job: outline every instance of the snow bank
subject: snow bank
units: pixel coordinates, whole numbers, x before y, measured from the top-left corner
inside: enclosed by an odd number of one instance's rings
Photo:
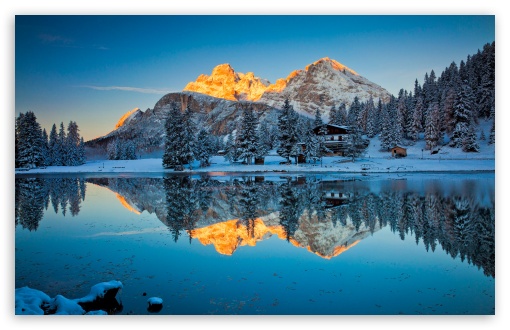
[[[47,314],[70,315],[105,315],[108,313],[101,309],[101,304],[107,307],[111,306],[111,302],[104,301],[114,299],[119,289],[123,287],[121,282],[117,281],[110,281],[97,284],[92,287],[88,295],[82,298],[76,299],[69,299],[61,295],[58,295],[52,299],[45,293],[41,291],[27,287],[17,288],[15,291],[15,315],[42,315]]]

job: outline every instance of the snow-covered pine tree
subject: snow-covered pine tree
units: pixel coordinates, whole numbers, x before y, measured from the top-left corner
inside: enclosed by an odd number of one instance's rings
[[[51,164],[51,156],[49,151],[48,140],[48,135],[45,129],[43,129],[42,134],[42,160],[41,165],[46,166],[50,166]]]
[[[67,165],[71,166],[75,166],[80,165],[78,148],[80,143],[80,139],[79,130],[77,123],[73,121],[70,121],[67,128],[67,134],[65,142],[68,157],[68,161]]]
[[[17,158],[14,162],[18,165],[16,166],[33,168],[42,165],[43,157],[42,153],[43,149],[42,131],[35,115],[32,111],[29,111],[24,114],[20,113],[16,120],[15,135],[17,150]]]
[[[107,145],[106,151],[108,160],[117,160],[117,140],[111,140]]]
[[[50,165],[60,165],[61,163],[58,144],[58,136],[57,129],[55,124],[54,123],[50,132],[49,140],[48,145],[50,157]]]
[[[468,129],[467,133],[464,138],[462,142],[462,150],[465,152],[479,152],[479,146],[476,137],[476,132],[474,126],[474,122],[472,121],[469,126]]]
[[[336,116],[336,118],[333,123],[333,124],[341,126],[347,124],[347,116],[346,104],[342,102],[338,108]]]
[[[372,96],[370,96],[370,98],[367,102],[366,106],[367,112],[367,122],[366,131],[367,135],[369,138],[373,138],[376,134],[376,110]]]
[[[472,104],[473,100],[471,87],[469,85],[466,80],[464,81],[454,103],[454,131],[453,129],[450,145],[452,147],[462,147],[464,138],[468,132],[469,126],[471,122],[472,118]]]
[[[200,163],[200,167],[205,167],[210,166],[210,160],[212,153],[212,145],[210,135],[206,129],[202,128],[199,132],[197,138],[197,142],[195,148],[195,157]]]
[[[388,151],[392,146],[393,148],[392,141],[392,127],[390,115],[388,111],[388,106],[384,105],[382,108],[380,116],[381,126],[381,132],[379,137],[380,143],[380,150],[383,151]]]
[[[125,157],[121,159],[129,160],[133,160],[137,159],[136,152],[136,147],[133,141],[131,140],[125,140],[122,147],[123,147],[124,153],[123,151],[124,156]]]
[[[337,111],[335,106],[334,104],[330,110],[329,117],[329,124],[335,124],[336,119],[337,115]]]
[[[318,138],[315,134],[313,130],[313,128],[310,122],[309,121],[306,127],[306,133],[303,138],[303,142],[305,147],[304,153],[305,159],[306,157],[307,162],[309,162],[313,160],[314,164],[318,158],[319,160],[318,153],[318,149],[317,151],[318,143],[317,138]]]
[[[402,137],[406,138],[408,137],[407,124],[407,117],[408,111],[406,101],[406,93],[402,88],[399,93],[399,95],[397,103],[397,121],[398,129],[400,130],[401,134]]]
[[[363,102],[361,103],[360,104],[360,109],[358,113],[356,124],[358,128],[359,129],[360,129],[362,133],[366,133],[368,117],[368,110],[366,105],[367,104]]]
[[[271,131],[268,124],[267,120],[262,120],[259,126],[258,133],[259,131],[259,143],[261,148],[266,148],[264,149],[268,151],[271,150],[273,146],[271,134]]]
[[[419,135],[423,130],[422,124],[423,110],[423,104],[422,99],[420,96],[417,100],[414,111],[413,116],[412,126],[410,132],[409,131],[409,136],[413,141],[417,141],[419,137]]]
[[[231,163],[234,161],[237,161],[237,154],[238,154],[236,145],[234,139],[233,133],[229,133],[227,137],[227,141],[225,147],[225,154],[224,158]]]
[[[427,114],[425,132],[425,139],[426,143],[425,150],[431,150],[437,146],[439,142],[439,140],[441,133],[439,129],[440,126],[439,121],[439,105],[436,103],[432,103]]]
[[[257,153],[258,135],[257,129],[258,121],[251,107],[244,110],[241,119],[241,129],[238,136],[240,145],[240,158],[245,160],[246,164],[251,165],[252,161],[255,157]]]
[[[320,113],[319,109],[316,109],[315,113],[314,122],[314,127],[322,127],[324,124],[322,117]]]
[[[63,122],[61,122],[58,135],[57,143],[58,149],[58,153],[60,156],[60,163],[56,165],[67,166],[69,163],[69,155],[66,146],[66,134]]]
[[[347,116],[347,124],[350,126],[355,126],[357,122],[358,115],[361,109],[361,105],[360,104],[359,99],[356,95],[351,105]]]
[[[174,102],[171,106],[168,116],[165,122],[165,130],[166,132],[164,152],[162,160],[162,164],[164,168],[176,168],[181,171],[183,165],[186,164],[185,150],[185,140],[186,136],[185,131],[183,115],[178,104]]]
[[[193,115],[189,101],[183,114],[184,136],[184,143],[182,155],[184,159],[185,163],[183,164],[189,164],[189,168],[192,169],[192,164],[194,157],[193,151],[195,147],[196,140],[195,139],[196,126],[194,122]]]
[[[358,158],[364,154],[365,150],[365,145],[362,137],[362,133],[360,129],[356,127],[351,127],[351,129],[349,133],[349,141],[345,156],[350,157],[352,161],[353,163],[357,157]]]
[[[298,141],[296,126],[297,122],[297,115],[293,108],[290,104],[288,99],[285,99],[284,105],[278,118],[278,128],[279,132],[278,139],[279,145],[277,151],[278,155],[286,159],[286,163],[290,163],[290,158],[295,147]]]

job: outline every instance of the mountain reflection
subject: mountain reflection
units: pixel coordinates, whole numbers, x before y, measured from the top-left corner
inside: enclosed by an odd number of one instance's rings
[[[347,180],[325,180],[320,177],[273,177],[269,176],[211,177],[205,175],[200,177],[182,176],[171,176],[163,178],[89,178],[87,182],[106,187],[116,193],[122,204],[131,211],[138,213],[145,211],[155,214],[169,230],[174,241],[178,241],[185,234],[190,241],[194,238],[205,245],[212,244],[219,253],[232,255],[240,245],[254,246],[257,242],[273,235],[327,259],[337,256],[386,226],[403,240],[412,236],[416,243],[422,242],[427,250],[435,251],[439,247],[452,257],[481,267],[487,276],[495,277],[495,219],[494,188],[482,180],[390,180],[371,181]],[[35,231],[50,201],[55,211],[66,214],[68,208],[73,216],[79,212],[80,202],[85,196],[84,179],[25,179],[16,179],[16,224]]]

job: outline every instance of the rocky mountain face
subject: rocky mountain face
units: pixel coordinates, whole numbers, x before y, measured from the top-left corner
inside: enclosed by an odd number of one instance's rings
[[[87,141],[86,145],[91,148],[97,148],[105,150],[108,143],[114,139],[129,140],[135,142],[139,153],[149,152],[163,148],[165,133],[164,125],[173,103],[178,104],[183,111],[188,105],[193,113],[198,127],[207,127],[213,135],[220,136],[225,135],[233,131],[236,121],[240,116],[245,108],[251,107],[260,120],[265,119],[274,124],[277,122],[278,110],[263,103],[256,103],[248,101],[233,101],[193,92],[183,92],[179,93],[170,93],[164,96],[155,104],[154,108],[143,111],[136,109],[125,114],[119,121],[113,131],[102,137]]]

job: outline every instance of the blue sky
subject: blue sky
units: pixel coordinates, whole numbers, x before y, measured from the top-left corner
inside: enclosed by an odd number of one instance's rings
[[[411,90],[416,78],[422,83],[424,73],[434,69],[437,75],[454,60],[458,64],[489,42],[495,41],[495,17],[491,15],[479,16],[450,16],[446,15],[426,16],[342,16],[269,15],[253,16],[214,16],[208,15],[160,16],[19,16],[15,17],[15,113],[34,111],[40,123],[49,131],[53,123],[77,121],[85,140],[109,133],[122,114],[136,107],[143,109],[151,108],[167,92],[178,91],[202,73],[209,74],[214,66],[229,62],[236,71],[244,73],[250,71],[272,82],[325,56],[333,58],[395,94],[402,88]]]

